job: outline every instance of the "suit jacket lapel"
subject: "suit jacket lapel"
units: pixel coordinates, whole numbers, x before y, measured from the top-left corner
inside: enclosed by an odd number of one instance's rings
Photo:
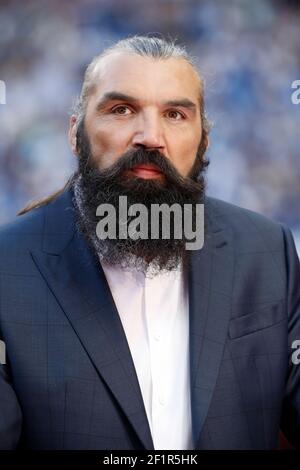
[[[66,193],[46,209],[45,232],[43,251],[38,250],[32,251],[32,257],[38,268],[69,320],[87,353],[101,376],[118,402],[145,448],[153,450],[153,444],[142,397],[131,355],[123,328],[101,265],[95,260],[82,237],[75,229],[73,209],[70,193]],[[59,220],[59,230],[55,229]]]
[[[207,226],[204,247],[198,251],[190,252],[188,275],[189,282],[190,330],[190,351],[191,385],[192,416],[194,440],[197,449],[199,445],[199,438],[210,404],[217,379],[226,339],[231,306],[233,271],[233,259],[231,235],[230,231],[218,218],[211,206],[211,201],[208,197],[205,204],[205,219]]]

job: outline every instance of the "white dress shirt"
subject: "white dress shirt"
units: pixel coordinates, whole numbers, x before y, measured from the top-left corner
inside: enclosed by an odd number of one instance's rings
[[[185,275],[182,266],[176,271],[157,275],[153,278],[145,277],[142,273],[132,269],[125,270],[101,262],[106,277],[126,335],[138,378],[155,449],[160,450],[176,450],[193,449],[191,419],[189,353],[189,322],[188,293]]]

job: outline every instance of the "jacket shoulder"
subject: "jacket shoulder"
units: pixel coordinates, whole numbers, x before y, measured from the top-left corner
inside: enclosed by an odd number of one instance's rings
[[[13,271],[25,269],[26,263],[30,256],[31,250],[41,250],[52,245],[59,245],[60,241],[64,241],[72,233],[74,222],[72,200],[70,193],[66,192],[53,201],[40,207],[34,209],[18,217],[13,221],[6,225],[0,227],[0,271],[7,270],[13,266]]]
[[[66,191],[51,202],[43,205],[19,216],[11,222],[1,227],[0,228],[0,244],[10,240],[13,243],[17,238],[18,243],[27,239],[33,238],[36,243],[37,238],[48,234],[49,235],[57,234],[66,231],[70,226],[70,222],[74,222],[70,213],[70,209],[73,210],[72,198],[72,194],[70,191]]]
[[[45,219],[45,215],[46,207],[44,206],[32,210],[29,212],[19,216],[12,221],[0,227],[0,245],[2,245],[10,242],[12,243],[19,243],[29,237],[37,237],[42,235]]]
[[[243,251],[282,251],[284,248],[284,232],[290,230],[282,224],[254,211],[244,208],[238,206],[213,197],[207,197],[206,201],[209,216],[217,220],[218,224],[231,230],[233,234],[235,243],[237,248]]]
[[[42,208],[35,209],[25,214],[20,216],[11,222],[5,225],[0,228],[0,274],[6,274],[17,275],[26,273],[27,274],[32,273],[32,266],[30,254],[30,249],[35,248],[41,249],[42,245],[42,238],[45,216],[45,208],[41,207]]]

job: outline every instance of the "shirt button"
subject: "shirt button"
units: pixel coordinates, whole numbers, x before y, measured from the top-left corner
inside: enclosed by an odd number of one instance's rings
[[[159,341],[161,337],[159,333],[155,333],[157,334],[154,334],[154,337],[156,341]]]

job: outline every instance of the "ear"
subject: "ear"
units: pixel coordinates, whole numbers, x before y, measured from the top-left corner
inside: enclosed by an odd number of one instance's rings
[[[77,119],[75,115],[72,115],[70,119],[69,126],[69,131],[68,133],[69,141],[72,151],[75,156],[77,156]]]
[[[199,149],[201,154],[201,158],[204,162],[205,158],[205,155],[210,145],[210,140],[208,135],[209,134],[205,132],[205,135],[202,135],[202,136]]]
[[[210,139],[208,135],[206,135],[206,140],[205,138],[206,144],[206,151],[207,151],[210,145]]]

